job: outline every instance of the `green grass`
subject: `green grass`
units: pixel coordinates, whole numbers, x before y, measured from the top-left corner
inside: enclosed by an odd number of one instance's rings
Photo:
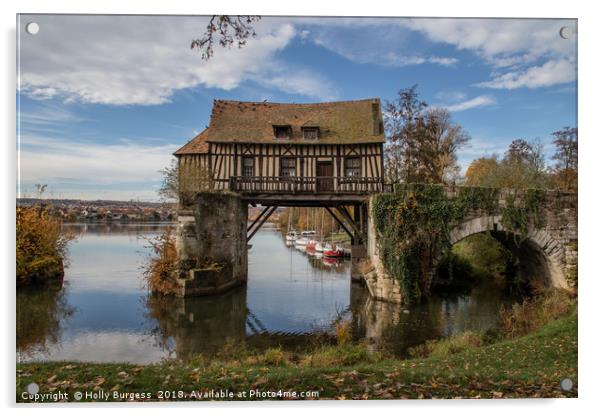
[[[151,400],[159,400],[156,392],[165,391],[189,393],[193,391],[228,390],[235,393],[257,389],[264,391],[318,391],[320,399],[385,399],[428,398],[577,397],[577,313],[573,312],[567,316],[551,322],[526,336],[481,347],[468,348],[458,353],[445,356],[406,360],[390,359],[376,359],[357,351],[357,344],[338,347],[323,347],[313,352],[313,358],[285,359],[275,350],[258,356],[218,361],[203,359],[187,364],[175,362],[144,366],[127,364],[99,364],[68,362],[56,362],[17,364],[17,402],[28,402],[20,397],[29,383],[35,382],[40,385],[40,393],[67,392],[71,402],[75,391],[102,391],[111,394],[111,389],[122,393],[152,393]],[[575,383],[572,391],[566,392],[560,389],[560,381],[568,377]],[[358,361],[352,365],[341,357],[354,357]],[[337,355],[333,348],[343,348],[343,352]]]
[[[462,333],[457,334],[450,337],[437,340],[430,340],[425,343],[409,349],[410,356],[415,357],[435,357],[444,358],[452,354],[455,354],[475,347],[479,347],[484,344],[485,335],[481,333],[475,333],[471,331],[467,331]]]

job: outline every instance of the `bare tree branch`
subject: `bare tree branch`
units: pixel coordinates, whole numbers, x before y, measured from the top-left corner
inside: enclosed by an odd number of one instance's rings
[[[201,38],[193,39],[191,43],[191,49],[198,49],[201,53],[202,59],[208,60],[213,56],[215,41],[220,45],[218,46],[231,48],[233,44],[237,43],[238,49],[245,45],[248,39],[257,36],[252,24],[260,20],[261,16],[243,15],[237,15],[233,16],[225,15],[213,15],[210,20],[205,33]]]

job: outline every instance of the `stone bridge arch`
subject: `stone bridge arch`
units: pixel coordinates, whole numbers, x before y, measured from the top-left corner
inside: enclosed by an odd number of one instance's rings
[[[502,215],[486,215],[465,220],[454,226],[449,232],[449,248],[472,235],[488,233],[499,242],[519,259],[519,273],[523,273],[533,279],[537,280],[545,285],[560,288],[569,288],[565,273],[565,251],[562,243],[555,238],[544,228],[530,228],[525,236],[520,236],[511,230],[506,230],[502,224]],[[442,256],[447,253],[443,252]]]
[[[460,207],[461,217],[450,214],[446,234],[440,236],[448,244],[433,243],[433,251],[424,258],[425,268],[418,267],[410,271],[413,279],[418,276],[421,292],[428,295],[432,280],[439,264],[450,247],[471,235],[488,232],[514,254],[519,260],[519,273],[526,273],[530,279],[538,277],[547,286],[566,288],[577,287],[577,258],[578,254],[577,235],[577,195],[558,191],[500,189],[429,185],[420,185],[424,187],[438,188],[437,212]],[[375,220],[372,216],[376,201],[380,201],[380,213],[391,216],[382,224],[395,220],[397,203],[407,207],[408,203],[418,204],[416,197],[405,199],[408,195],[415,195],[417,187],[410,184],[406,187],[402,186],[388,194],[375,195],[370,200],[367,242],[367,258],[358,266],[357,275],[362,277],[372,296],[377,299],[402,303],[406,298],[398,278],[392,274],[401,270],[388,271],[383,259],[385,241],[376,228]],[[515,218],[512,214],[518,210],[523,212],[536,203],[536,217],[527,219],[529,225],[525,228],[522,223],[514,229],[505,229],[503,223],[514,224]],[[490,199],[485,198],[483,203],[475,204],[469,197],[473,195],[489,195]],[[410,236],[395,244],[405,244],[412,241]],[[448,204],[441,203],[446,198],[453,202]],[[403,274],[410,269],[405,265]],[[421,212],[431,212],[426,208]]]

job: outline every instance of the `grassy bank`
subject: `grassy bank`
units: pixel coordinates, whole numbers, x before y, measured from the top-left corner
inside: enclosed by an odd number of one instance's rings
[[[245,392],[249,400],[249,390],[272,391],[318,391],[320,399],[369,399],[446,398],[577,397],[577,313],[573,312],[566,316],[546,324],[528,335],[482,347],[469,348],[459,353],[441,357],[405,360],[375,358],[353,344],[334,347],[324,347],[292,360],[279,350],[270,350],[255,356],[242,356],[237,359],[222,360],[218,357],[212,360],[202,359],[186,364],[175,362],[145,366],[125,364],[100,364],[56,362],[17,365],[17,401],[23,402],[22,393],[28,384],[34,382],[40,385],[40,393],[59,392],[69,393],[69,402],[76,391],[114,393],[151,393],[150,400],[159,400],[158,391],[170,391],[178,398],[179,390],[187,394],[193,391],[227,390],[234,393]],[[562,391],[560,381],[569,377],[575,385],[571,391]],[[108,400],[128,400],[122,396],[112,397]]]

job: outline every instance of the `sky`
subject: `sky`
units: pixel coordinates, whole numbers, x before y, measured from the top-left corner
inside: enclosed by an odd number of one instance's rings
[[[218,48],[210,61],[202,60],[200,52],[190,49],[191,40],[203,34],[209,18],[205,16],[20,15],[18,26],[17,144],[18,150],[18,196],[36,196],[35,184],[48,184],[45,196],[55,198],[104,199],[156,201],[161,179],[160,170],[170,164],[172,153],[208,126],[213,99],[286,102],[319,102],[379,97],[384,102],[395,100],[398,90],[416,85],[421,98],[431,106],[446,108],[473,139],[457,153],[463,170],[476,158],[494,154],[502,155],[512,139],[540,140],[549,159],[554,150],[551,133],[566,126],[577,127],[577,24],[575,20],[539,19],[343,18],[263,17],[255,26],[257,35],[241,48]],[[33,36],[24,29],[29,22],[39,23],[39,32]],[[560,36],[562,26],[566,28],[567,40]]]

